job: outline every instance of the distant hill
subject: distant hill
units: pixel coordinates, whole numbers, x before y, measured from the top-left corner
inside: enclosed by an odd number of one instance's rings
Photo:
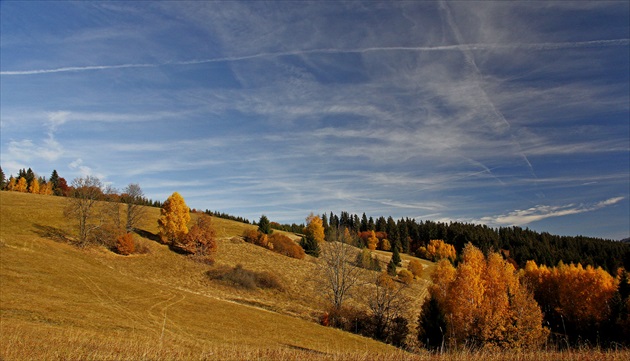
[[[630,243],[630,238],[626,238],[624,239],[623,239],[619,242],[626,243]]]

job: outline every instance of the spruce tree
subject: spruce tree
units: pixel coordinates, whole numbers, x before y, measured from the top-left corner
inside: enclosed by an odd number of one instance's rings
[[[319,243],[318,242],[314,237],[310,236],[306,236],[301,238],[300,245],[304,250],[306,254],[310,255],[314,257],[319,257],[320,251]]]
[[[401,260],[402,262],[399,252],[399,245],[398,243],[394,243],[393,247],[393,251],[391,261],[392,262],[397,266],[401,266]]]
[[[397,267],[395,263],[394,262],[393,257],[388,264],[387,267],[387,272],[390,276],[395,277],[397,274]]]
[[[50,178],[50,182],[52,185],[53,193],[56,195],[61,195],[61,192],[57,190],[59,190],[59,176],[56,170],[53,170],[53,171]]]
[[[6,181],[5,175],[1,167],[0,168],[0,190],[4,190],[5,187],[7,182]]]
[[[272,233],[272,231],[270,223],[268,218],[264,215],[263,214],[260,218],[258,226],[258,231],[264,234],[268,235]]]

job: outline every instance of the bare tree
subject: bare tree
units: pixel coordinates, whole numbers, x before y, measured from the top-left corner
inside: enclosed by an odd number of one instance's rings
[[[335,310],[340,310],[345,300],[352,296],[352,290],[358,284],[360,279],[361,269],[354,264],[356,256],[356,252],[353,247],[347,244],[350,238],[349,232],[345,230],[331,232],[333,240],[327,244],[322,253],[321,258],[323,262],[321,264],[325,294]]]
[[[79,240],[82,244],[87,242],[92,232],[100,227],[103,222],[102,213],[96,209],[97,202],[103,199],[103,184],[97,177],[91,176],[85,176],[87,177],[75,178],[72,183],[72,189],[65,212],[66,216],[74,218],[78,221],[79,235]]]
[[[132,183],[127,186],[123,191],[121,198],[122,202],[126,204],[126,228],[127,232],[131,232],[135,230],[140,220],[144,216],[145,208],[140,204],[144,197],[144,194],[139,184]]]
[[[405,305],[408,301],[403,295],[402,291],[407,285],[394,282],[386,273],[382,273],[377,276],[375,283],[374,292],[368,301],[368,306],[372,312],[374,325],[374,337],[379,340],[387,341],[388,337],[392,337],[397,332],[391,332],[395,325],[395,320],[401,316]]]

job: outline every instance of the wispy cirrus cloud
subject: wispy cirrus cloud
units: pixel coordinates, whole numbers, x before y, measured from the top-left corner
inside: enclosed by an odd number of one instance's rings
[[[615,197],[593,204],[570,204],[558,206],[540,205],[523,210],[517,210],[501,215],[483,217],[477,220],[473,220],[473,222],[499,226],[520,226],[525,225],[548,218],[559,217],[589,212],[596,211],[609,206],[616,204],[625,199],[625,197]]]

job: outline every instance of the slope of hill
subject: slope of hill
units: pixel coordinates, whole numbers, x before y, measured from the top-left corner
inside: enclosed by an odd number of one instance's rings
[[[143,239],[150,253],[145,255],[119,256],[99,247],[84,249],[50,239],[49,234],[70,228],[72,223],[62,217],[63,198],[0,191],[0,213],[2,217],[0,236],[2,290],[0,294],[1,338],[2,359],[80,359],[87,358],[110,359],[237,358],[250,359],[262,352],[265,359],[277,354],[291,358],[344,353],[363,355],[367,352],[399,354],[399,350],[375,341],[322,326],[308,320],[316,317],[317,304],[315,286],[305,281],[314,270],[313,260],[294,260],[246,243],[221,239],[214,267],[231,266],[240,263],[249,270],[275,270],[285,287],[285,292],[241,290],[208,278],[205,274],[210,266],[191,261],[150,240]],[[242,232],[242,228],[253,226],[217,219],[215,225],[220,236],[229,237]],[[149,209],[142,227],[147,235],[156,232],[157,209]]]

